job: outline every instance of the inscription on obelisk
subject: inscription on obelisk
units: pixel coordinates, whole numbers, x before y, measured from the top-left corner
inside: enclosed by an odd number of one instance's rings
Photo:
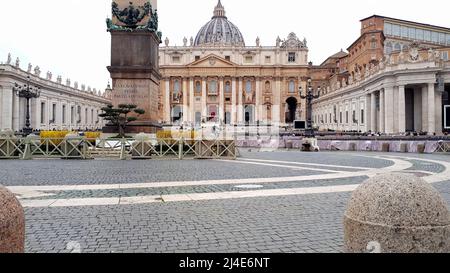
[[[133,129],[148,132],[149,128],[143,128],[146,126],[154,127],[160,119],[158,108],[160,78],[158,61],[159,45],[161,41],[161,34],[158,30],[158,17],[156,7],[156,0],[136,0],[132,1],[128,0],[116,0],[112,2],[112,19],[107,20],[108,31],[111,33],[111,66],[108,67],[113,82],[111,98],[114,106],[121,104],[133,104],[145,110],[145,114],[139,117],[139,120],[131,125],[142,127]]]

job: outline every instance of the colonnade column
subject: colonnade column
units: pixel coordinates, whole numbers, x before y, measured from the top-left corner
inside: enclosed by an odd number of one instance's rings
[[[371,114],[370,113],[371,118],[371,132],[374,133],[375,133],[377,128],[376,123],[376,97],[375,92],[373,92],[369,95],[371,95],[371,100],[370,98],[371,104],[371,110],[370,108]]]
[[[384,91],[384,95],[385,105],[384,103],[385,111],[384,117],[385,119],[385,133],[389,134],[393,134],[394,132],[394,88],[392,87],[386,87]]]
[[[398,129],[399,133],[405,133],[406,131],[406,110],[405,91],[405,87],[404,85],[400,85],[399,87],[398,85],[398,106],[397,104],[398,110]]]
[[[11,129],[15,131],[19,131],[20,129],[20,100],[19,96],[15,95],[13,91],[13,103],[14,101],[13,110],[13,120],[13,124]]]
[[[435,98],[435,84],[433,83],[428,83],[428,130],[428,134],[431,135],[436,132],[435,115],[436,110],[435,103],[436,103]]]
[[[430,131],[428,129],[428,87],[427,85],[423,85],[421,88],[422,109],[422,121],[421,119],[422,127],[422,132],[426,132]]]
[[[378,130],[382,133],[385,133],[385,93],[384,89],[381,89],[380,92],[380,107],[379,122],[380,130]]]
[[[4,87],[3,90],[3,103],[1,109],[1,113],[2,125],[3,129],[13,129],[13,123],[12,125],[13,115],[13,111],[12,107],[13,103],[13,93],[12,88],[8,88]]]

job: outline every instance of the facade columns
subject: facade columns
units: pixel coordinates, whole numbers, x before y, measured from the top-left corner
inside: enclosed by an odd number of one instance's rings
[[[380,92],[380,105],[379,122],[380,130],[378,130],[382,133],[385,133],[385,93],[384,89],[381,89]]]
[[[236,124],[236,113],[237,109],[236,102],[237,104],[236,97],[237,99],[236,88],[236,78],[233,78],[232,81],[232,98],[231,115],[231,124],[234,125]]]
[[[171,112],[170,101],[171,103],[170,94],[170,80],[168,79],[166,79],[165,84],[165,97],[164,114],[164,118],[167,123],[171,123]],[[76,110],[77,112],[77,109]]]
[[[435,102],[436,104],[435,93],[435,84],[433,83],[428,83],[428,130],[428,134],[431,135],[436,132],[436,119],[435,117],[436,111]]]
[[[385,106],[385,116],[384,114],[385,120],[385,133],[388,134],[393,134],[394,132],[394,88],[392,87],[386,87],[385,90],[384,94]]]
[[[225,83],[223,78],[220,78],[219,81],[219,119],[220,122],[224,122],[222,123],[225,124],[225,107],[224,100],[225,102],[224,89],[224,85]]]
[[[195,107],[194,88],[194,80],[195,79],[191,78],[189,80],[189,118],[191,122],[191,123],[195,123]]]
[[[397,104],[398,110],[398,129],[399,133],[405,133],[406,131],[406,115],[405,111],[406,107],[405,94],[405,87],[404,85],[400,85],[398,88],[399,92],[398,93],[398,106]]]
[[[371,114],[370,113],[371,118],[371,132],[374,133],[375,133],[377,129],[376,122],[376,97],[375,92],[373,92],[369,95],[371,95],[370,102],[371,100],[371,110],[370,108]]]
[[[203,78],[202,81],[202,97],[201,101],[202,109],[202,120],[207,121],[208,110],[207,109],[207,78]]]
[[[239,124],[243,124],[244,119],[243,118],[244,113],[243,98],[242,94],[243,86],[243,78],[239,78],[238,80],[239,82],[239,86],[237,94],[238,94],[238,108],[237,112],[238,116],[238,122]]]
[[[187,78],[182,78],[183,102],[182,111],[183,122],[187,122],[189,120],[189,116],[188,97],[187,95],[188,93],[187,89],[188,90],[187,86],[188,80]]]
[[[261,80],[260,78],[256,78],[256,92],[255,107],[255,115],[254,120],[255,124],[257,124],[261,117]]]
[[[272,95],[273,93],[274,102],[272,108],[272,123],[273,123],[277,126],[279,126],[281,122],[281,81],[280,77],[276,77],[275,80],[275,88],[272,88]]]

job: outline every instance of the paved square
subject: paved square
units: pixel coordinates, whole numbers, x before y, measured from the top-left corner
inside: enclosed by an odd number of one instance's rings
[[[366,179],[379,173],[392,172],[413,173],[424,178],[438,189],[446,200],[450,203],[450,162],[448,155],[428,155],[326,152],[319,153],[281,152],[260,153],[256,152],[245,152],[235,161],[156,160],[138,161],[94,160],[88,161],[54,160],[12,161],[1,161],[0,182],[16,194],[25,208],[26,216],[26,252],[71,252],[80,247],[82,252],[298,252],[341,252],[343,244],[343,215],[352,191]]]

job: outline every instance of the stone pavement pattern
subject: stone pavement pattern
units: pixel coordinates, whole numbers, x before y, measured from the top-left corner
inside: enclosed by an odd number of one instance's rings
[[[195,200],[175,202],[157,202],[129,205],[116,204],[110,205],[48,207],[30,205],[25,208],[26,218],[26,252],[70,252],[67,246],[71,242],[79,243],[82,252],[288,252],[341,252],[343,244],[343,216],[351,191],[290,195],[262,196],[264,190],[283,190],[314,189],[326,186],[337,187],[360,184],[369,176],[372,169],[394,168],[426,177],[437,175],[446,176],[449,155],[418,155],[411,159],[402,159],[406,164],[391,161],[387,156],[405,157],[405,154],[359,153],[325,153],[307,154],[295,152],[253,153],[245,152],[237,162],[219,161],[115,161],[105,160],[83,161],[44,160],[26,161],[1,161],[0,183],[10,188],[21,186],[38,186],[97,185],[120,184],[121,189],[91,189],[40,191],[51,196],[21,196],[21,192],[16,193],[22,202],[51,199],[98,198],[161,195],[171,196],[186,193],[212,194],[208,200]],[[169,186],[146,187],[158,182],[233,180],[244,178],[276,178],[280,177],[303,177],[297,181],[280,181],[261,183],[262,189],[250,194],[254,189],[235,188],[236,184],[207,184],[199,186]],[[450,204],[450,176],[434,184],[446,201]],[[241,196],[235,199],[222,199],[217,194],[231,191],[252,196]],[[147,183],[141,188],[126,188],[133,183]],[[314,179],[318,175],[330,175],[329,179]],[[344,178],[338,177],[345,173],[352,175]]]

